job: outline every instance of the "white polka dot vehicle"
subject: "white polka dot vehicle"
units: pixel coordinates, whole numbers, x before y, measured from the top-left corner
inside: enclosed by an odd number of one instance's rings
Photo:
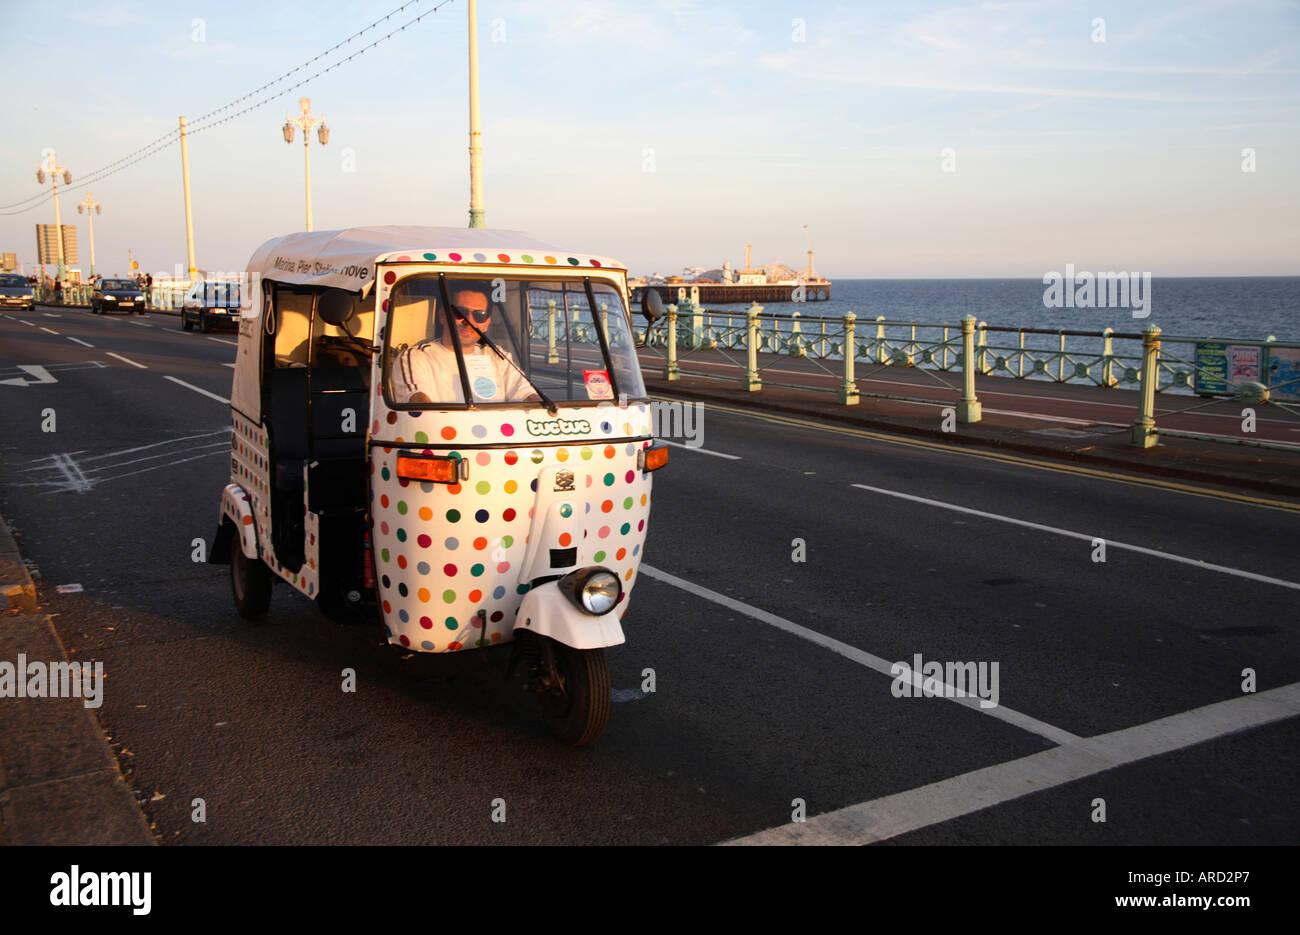
[[[667,463],[667,449],[653,440],[650,406],[637,362],[624,265],[609,258],[565,251],[520,232],[384,226],[287,235],[262,245],[249,263],[231,398],[233,424],[231,481],[223,491],[212,561],[230,564],[234,602],[239,615],[254,620],[269,611],[272,581],[285,581],[331,616],[353,619],[376,615],[393,645],[419,652],[454,652],[513,644],[501,658],[538,696],[546,723],[557,739],[573,745],[592,742],[604,729],[612,700],[604,648],[625,642],[623,625],[646,540],[653,472]]]

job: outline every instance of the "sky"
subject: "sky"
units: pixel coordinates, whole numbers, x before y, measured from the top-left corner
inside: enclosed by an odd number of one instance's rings
[[[1041,277],[1049,270],[1141,270],[1160,276],[1300,275],[1300,3],[1263,0],[1170,3],[1055,0],[983,3],[868,3],[552,0],[542,3],[479,0],[478,11],[486,218],[489,227],[524,230],[561,246],[622,259],[635,274],[743,264],[748,241],[756,263],[805,267],[808,236],[817,273],[833,278]],[[0,249],[35,262],[35,225],[55,220],[34,172],[49,148],[74,179],[60,194],[63,224],[77,223],[82,269],[89,269],[87,220],[74,206],[89,191],[104,211],[94,219],[98,272],[125,273],[129,249],[145,271],[171,270],[187,256],[177,117],[187,116],[197,266],[208,271],[239,271],[262,241],[305,228],[302,135],[286,146],[280,127],[304,94],[331,130],[328,146],[310,145],[314,229],[377,224],[465,225],[469,200],[466,0],[362,0],[350,2],[61,2],[57,16],[41,4],[0,0],[0,66],[5,94],[0,142]]]

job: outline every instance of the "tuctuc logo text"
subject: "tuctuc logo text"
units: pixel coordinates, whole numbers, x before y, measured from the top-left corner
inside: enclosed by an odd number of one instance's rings
[[[582,419],[559,419],[539,421],[529,419],[525,422],[527,430],[531,435],[540,436],[590,434],[592,430],[589,421]]]

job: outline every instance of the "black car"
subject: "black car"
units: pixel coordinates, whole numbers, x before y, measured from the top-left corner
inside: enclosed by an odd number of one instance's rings
[[[197,324],[200,330],[205,333],[219,326],[237,330],[240,314],[239,283],[223,281],[199,281],[192,286],[183,302],[180,316],[182,329],[189,331]]]
[[[7,273],[0,273],[0,309],[9,308],[29,310],[34,309],[34,289],[27,279],[19,274]]]
[[[120,311],[131,313],[145,314],[145,296],[140,287],[134,282],[128,279],[102,279],[96,284],[91,297],[92,313],[99,314],[107,312]]]

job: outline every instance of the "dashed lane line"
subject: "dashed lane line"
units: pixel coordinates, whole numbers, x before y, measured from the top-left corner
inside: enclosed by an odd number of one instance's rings
[[[141,364],[123,356],[113,352],[106,352],[107,355],[113,357],[130,365],[142,369],[148,369],[147,365]]]
[[[72,336],[67,336],[69,340],[78,344],[93,349],[94,345]]]
[[[1278,688],[1245,695],[1114,732],[1085,739],[1005,763],[980,769],[901,793],[879,798],[723,843],[731,845],[861,845],[883,840],[953,819],[1119,767],[1287,719],[1300,716],[1300,682]]]
[[[1203,498],[1240,503],[1290,513],[1300,513],[1300,503],[1291,502],[1214,489],[1152,477],[1123,474],[1098,468],[1047,461],[1022,455],[990,450],[978,450],[950,444],[840,425],[834,425],[792,415],[754,411],[708,402],[704,408],[744,418],[828,433],[862,438],[899,447],[919,448],[959,457],[991,461],[1036,470],[1080,476],[1133,486],[1161,489]]]
[[[776,615],[642,563],[639,570],[640,574],[663,582],[823,647],[848,659],[891,678],[898,678],[897,663],[869,653]],[[995,707],[983,707],[977,697],[959,694],[958,688],[945,685],[944,698],[979,713],[990,716],[1045,738],[1057,744],[1073,743],[1080,739],[1077,735],[1000,705]],[[913,683],[919,690],[922,686],[920,673],[912,673]]]
[[[209,340],[233,346],[238,346],[238,342],[213,336],[207,336]]]
[[[1094,534],[1082,533],[922,497],[863,484],[852,484],[855,488],[931,506],[1063,536],[1092,543],[1097,539],[1103,539],[1108,549],[1120,549],[1184,564],[1205,570],[1217,572],[1300,591],[1300,583],[1289,581],[1145,547],[1130,544]]]
[[[42,330],[54,335],[61,335],[61,333],[47,327],[40,326],[40,330]]]
[[[228,405],[230,400],[172,376],[164,374],[164,378],[168,380],[200,394],[214,400]]]
[[[730,460],[742,460],[740,456],[705,449],[663,439],[659,439],[662,443],[672,446]]]

